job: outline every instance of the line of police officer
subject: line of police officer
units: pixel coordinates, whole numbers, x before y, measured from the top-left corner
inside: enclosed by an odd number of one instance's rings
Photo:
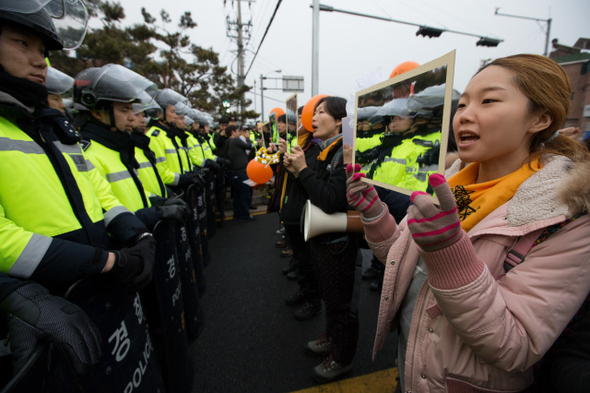
[[[185,133],[184,115],[199,117],[186,103],[186,98],[168,88],[158,91],[154,83],[124,67],[112,64],[82,71],[74,81],[74,101],[78,112],[74,124],[61,112],[48,106],[48,90],[44,85],[47,78],[46,51],[74,48],[83,40],[88,15],[81,0],[0,0],[0,198],[0,311],[7,323],[0,325],[9,332],[15,377],[26,367],[45,341],[59,344],[77,376],[89,376],[99,367],[101,352],[100,331],[79,307],[53,294],[62,296],[71,285],[81,279],[100,277],[116,291],[125,288],[120,297],[128,297],[141,323],[135,292],[151,283],[156,261],[156,243],[151,232],[161,219],[187,221],[190,208],[180,195],[191,185],[205,186],[199,168],[217,170],[228,161],[214,156],[204,135]],[[150,338],[148,334],[142,359],[124,390],[138,388],[149,359]],[[126,345],[131,346],[124,321],[108,341],[116,340],[117,361]],[[133,126],[136,117],[146,114],[152,118],[147,136]],[[58,89],[51,89],[52,94],[61,94]]]

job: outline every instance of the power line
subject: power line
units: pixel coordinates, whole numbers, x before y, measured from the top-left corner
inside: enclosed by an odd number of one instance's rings
[[[253,65],[257,55],[266,36],[272,23],[275,16],[282,2],[282,0],[278,0],[278,1],[272,16],[267,26],[263,36],[259,45],[255,53],[251,63],[247,71],[244,75],[244,79],[245,79]]]

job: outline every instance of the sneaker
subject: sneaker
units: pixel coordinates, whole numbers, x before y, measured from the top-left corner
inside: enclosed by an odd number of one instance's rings
[[[242,218],[241,217],[239,218],[234,217],[233,220],[248,222],[249,221],[256,221],[256,218],[250,215],[251,216],[249,216]]]
[[[322,334],[321,338],[317,339],[318,340],[308,342],[305,351],[306,354],[315,357],[323,357],[327,356],[331,353],[332,349],[332,343],[330,339],[324,334]]]
[[[330,382],[335,380],[339,378],[348,373],[352,372],[352,363],[346,366],[343,365],[333,359],[331,354],[324,362],[314,368],[312,376],[315,382],[320,383]]]
[[[287,246],[282,252],[281,250],[280,256],[284,258],[291,257],[293,256],[293,250],[289,247]]]
[[[280,235],[284,235],[285,233],[285,229],[286,228],[282,227],[275,232]]]
[[[296,293],[285,299],[284,300],[286,305],[291,306],[302,304],[306,301],[306,297],[302,290],[300,288]]]
[[[303,307],[295,311],[294,314],[295,319],[299,321],[303,321],[308,320],[322,313],[322,308],[321,303],[316,303],[306,302]]]

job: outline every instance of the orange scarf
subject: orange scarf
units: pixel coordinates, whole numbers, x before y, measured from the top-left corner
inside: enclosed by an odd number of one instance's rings
[[[340,136],[340,137],[336,139],[328,146],[324,149],[322,150],[317,159],[317,160],[321,161],[325,161],[327,158],[327,157],[331,150],[333,150],[337,144],[342,138],[342,136]]]
[[[300,147],[303,148],[305,145],[308,139],[312,137],[313,134],[310,132],[306,130],[306,132],[301,134],[301,135],[298,134],[297,138],[297,142]]]
[[[447,180],[455,196],[459,215],[462,223],[462,228],[467,232],[494,210],[511,199],[521,184],[533,174],[542,168],[538,158],[529,165],[528,163],[524,165],[519,169],[501,178],[487,182],[474,184],[478,174],[479,163],[474,163],[469,165]]]

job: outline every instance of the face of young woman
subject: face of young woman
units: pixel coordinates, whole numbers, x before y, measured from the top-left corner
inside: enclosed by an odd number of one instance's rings
[[[543,125],[547,115],[543,113],[529,113],[529,99],[521,92],[513,81],[515,74],[506,68],[498,66],[490,66],[474,76],[467,86],[458,103],[458,109],[453,120],[454,131],[460,158],[466,162],[480,162],[480,170],[483,165],[504,168],[503,173],[508,174],[522,166],[529,154],[530,142],[535,133],[546,128],[548,124]]]
[[[326,140],[337,135],[339,133],[342,122],[341,120],[337,120],[328,113],[325,108],[324,102],[316,107],[312,120],[313,134],[314,138],[318,138],[322,140]]]
[[[47,64],[44,57],[45,49],[43,41],[39,36],[24,29],[5,25],[2,29],[0,36],[0,63],[4,68],[6,72],[13,76],[21,78],[44,85],[47,77]]]

